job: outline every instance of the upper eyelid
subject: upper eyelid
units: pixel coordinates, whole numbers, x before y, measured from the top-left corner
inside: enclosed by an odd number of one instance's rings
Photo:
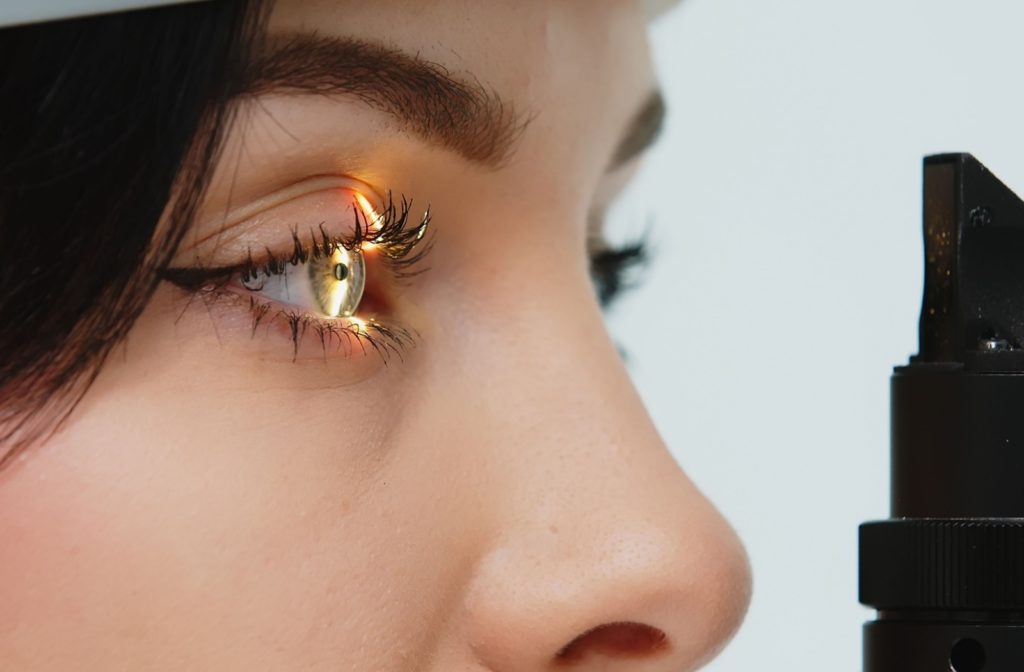
[[[188,252],[214,241],[220,246],[232,242],[246,233],[241,227],[261,214],[322,192],[343,191],[359,193],[368,199],[376,209],[387,199],[380,189],[358,178],[340,174],[318,174],[303,177],[246,203],[223,212],[207,214],[200,213],[192,230],[198,231],[199,235],[186,237],[187,247],[183,251]]]
[[[300,238],[303,247],[308,248],[327,239],[343,243],[349,242],[358,226],[357,221],[375,221],[373,217],[386,209],[386,205],[371,204],[367,207],[360,206],[357,201],[362,192],[340,191],[333,189],[310,193],[304,198],[295,199],[237,226],[232,237],[209,241],[206,245],[185,247],[176,254],[168,268],[204,268],[228,271],[241,265],[250,257],[257,261],[276,256],[287,255],[294,250],[296,237]],[[419,225],[420,221],[411,215],[407,218],[409,229]]]
[[[197,261],[191,265],[172,265],[163,271],[163,277],[175,284],[195,290],[205,285],[224,285],[239,273],[250,273],[273,265],[280,266],[303,263],[318,249],[324,254],[330,253],[331,248],[338,246],[350,248],[372,242],[380,251],[381,263],[390,267],[395,280],[407,279],[426,270],[420,263],[433,246],[432,233],[427,233],[431,218],[429,205],[414,221],[413,202],[402,195],[397,205],[390,194],[385,202],[376,204],[359,204],[355,195],[350,202],[354,225],[352,233],[343,235],[330,235],[322,222],[310,226],[307,233],[294,226],[290,231],[290,248],[286,250],[283,244],[272,248],[268,246],[257,252],[248,247],[244,255],[231,264],[209,265]]]

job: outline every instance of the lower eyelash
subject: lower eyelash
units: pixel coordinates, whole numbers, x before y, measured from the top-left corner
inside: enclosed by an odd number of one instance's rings
[[[250,334],[254,339],[261,326],[269,328],[276,324],[284,329],[292,342],[292,360],[297,361],[300,345],[304,338],[312,337],[319,341],[324,357],[334,351],[339,351],[346,357],[359,353],[366,355],[374,352],[386,366],[396,357],[402,363],[406,351],[414,347],[418,341],[418,334],[415,330],[394,324],[386,324],[374,319],[350,318],[324,318],[277,306],[270,302],[262,301],[253,296],[246,296],[224,285],[209,285],[196,290],[189,290],[190,299],[198,297],[209,307],[220,304],[222,308],[248,310],[251,316]]]
[[[393,356],[404,362],[403,352],[416,344],[415,332],[403,327],[387,325],[376,321],[348,318],[344,321],[327,319],[284,309],[275,309],[270,304],[257,301],[250,296],[250,309],[253,315],[252,330],[253,336],[261,324],[270,323],[276,320],[282,320],[288,328],[293,345],[293,361],[297,358],[299,344],[310,330],[317,337],[325,355],[333,345],[345,349],[345,356],[351,356],[358,345],[364,355],[369,354],[368,345],[379,357],[386,366]]]

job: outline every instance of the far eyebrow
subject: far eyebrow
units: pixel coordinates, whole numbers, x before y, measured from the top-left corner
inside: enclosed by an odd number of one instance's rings
[[[471,82],[455,77],[444,67],[389,47],[352,38],[325,36],[314,33],[291,33],[272,37],[249,65],[243,85],[243,93],[250,95],[287,92],[328,95],[351,95],[373,108],[391,114],[404,127],[431,143],[456,152],[470,161],[499,168],[507,159],[527,123],[496,92],[475,81]]]
[[[649,94],[634,116],[614,153],[608,172],[611,172],[638,156],[655,143],[663,130],[666,113],[666,106],[664,98],[660,90],[655,90]]]

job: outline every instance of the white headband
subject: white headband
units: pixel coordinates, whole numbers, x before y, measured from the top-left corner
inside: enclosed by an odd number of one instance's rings
[[[0,27],[100,14],[189,2],[194,2],[200,0],[4,0],[0,5]]]
[[[0,4],[0,27],[101,14],[137,9],[205,0],[3,0]],[[645,9],[649,19],[654,18],[680,1],[678,0],[644,0]]]

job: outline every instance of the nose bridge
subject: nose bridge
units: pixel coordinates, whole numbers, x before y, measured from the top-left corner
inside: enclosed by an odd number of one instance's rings
[[[522,397],[521,403],[532,406],[537,420],[562,420],[541,429],[545,433],[557,430],[557,426],[571,425],[575,435],[591,434],[603,435],[623,420],[634,423],[634,430],[645,428],[641,425],[647,418],[616,347],[606,331],[603,318],[588,284],[554,277],[532,293],[532,299],[515,305],[515,297],[510,297],[511,310],[505,312],[498,335],[490,344],[499,351],[487,354],[498,364],[492,374],[507,380],[507,390]]]
[[[735,628],[746,605],[747,578],[746,559],[730,528],[679,469],[658,436],[589,297],[562,286],[547,293],[506,324],[502,336],[486,343],[498,351],[479,355],[477,361],[500,362],[481,374],[488,378],[487,389],[501,391],[501,404],[481,404],[492,413],[470,440],[484,453],[477,464],[488,473],[487,507],[492,517],[494,534],[481,558],[465,600],[467,626],[476,657],[489,669],[505,671],[547,669],[558,664],[605,665],[599,669],[633,669],[639,659],[647,660],[651,670],[685,669],[687,663],[705,658]]]
[[[466,382],[467,394],[481,394],[480,378],[487,380],[483,393],[493,397],[477,399],[476,408],[487,415],[486,421],[473,424],[481,436],[465,437],[486,452],[490,468],[498,471],[512,501],[524,497],[535,503],[535,513],[550,507],[552,517],[565,516],[571,502],[586,511],[617,498],[641,507],[639,494],[655,485],[666,489],[672,498],[700,496],[667,451],[630,380],[615,344],[609,337],[589,287],[553,281],[531,301],[503,313],[503,322],[483,347],[491,351],[473,353],[473,361],[488,363],[486,369],[474,371]]]

